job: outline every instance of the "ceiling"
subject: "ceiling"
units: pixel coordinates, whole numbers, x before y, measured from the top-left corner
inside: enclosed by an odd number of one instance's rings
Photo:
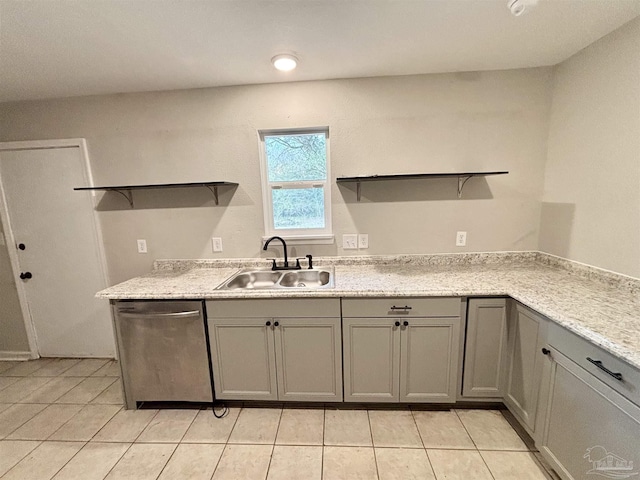
[[[502,0],[39,0],[0,0],[0,101],[7,101],[101,94],[309,80],[521,68],[556,64],[640,14],[640,0],[541,0],[530,13],[515,18]],[[269,60],[278,53],[294,53],[300,60],[298,69],[290,73],[277,72]]]

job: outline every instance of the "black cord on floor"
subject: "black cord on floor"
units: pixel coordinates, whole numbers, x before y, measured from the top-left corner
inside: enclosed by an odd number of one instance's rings
[[[217,414],[215,408],[216,410],[216,406],[214,405],[212,405],[212,409],[213,415],[217,418],[222,418],[227,415],[228,411],[229,411],[225,403],[221,403],[222,411],[222,413],[221,414]]]

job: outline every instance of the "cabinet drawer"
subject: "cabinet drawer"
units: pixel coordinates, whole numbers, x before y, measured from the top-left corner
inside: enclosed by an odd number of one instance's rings
[[[461,298],[445,298],[439,297],[429,298],[397,297],[395,298],[377,298],[343,299],[342,304],[343,317],[358,318],[385,317],[392,316],[425,317],[456,317],[461,315]]]
[[[640,406],[640,371],[623,361],[586,340],[558,325],[552,323],[549,327],[548,343],[600,380],[636,404]],[[622,380],[618,380],[602,369],[605,368],[613,373],[618,373],[622,375]],[[592,362],[601,362],[601,368]]]
[[[285,317],[340,317],[340,299],[246,299],[240,300],[232,299],[210,300],[206,302],[208,318],[262,318]]]

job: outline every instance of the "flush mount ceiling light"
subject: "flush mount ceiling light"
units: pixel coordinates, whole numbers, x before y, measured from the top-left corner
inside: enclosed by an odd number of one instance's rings
[[[538,2],[538,0],[507,0],[507,6],[511,12],[515,16],[520,16],[524,14],[529,12]]]
[[[292,55],[288,54],[279,54],[271,59],[272,63],[277,70],[284,71],[290,71],[296,68],[298,61],[296,57]]]

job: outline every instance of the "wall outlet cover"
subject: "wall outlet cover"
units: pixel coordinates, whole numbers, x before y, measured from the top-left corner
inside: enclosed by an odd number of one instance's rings
[[[465,231],[458,231],[456,235],[456,246],[464,246],[466,245],[467,237],[467,232]]]
[[[144,239],[138,239],[137,242],[137,247],[138,253],[143,254],[144,254],[148,253],[146,240]]]
[[[343,249],[347,250],[348,249],[357,249],[358,247],[358,235],[356,234],[344,234],[343,237]]]
[[[211,242],[212,240],[212,251],[215,252],[221,252],[223,251],[222,238],[220,237],[212,237]]]
[[[361,249],[368,249],[369,247],[369,239],[368,234],[358,234],[358,248]]]

